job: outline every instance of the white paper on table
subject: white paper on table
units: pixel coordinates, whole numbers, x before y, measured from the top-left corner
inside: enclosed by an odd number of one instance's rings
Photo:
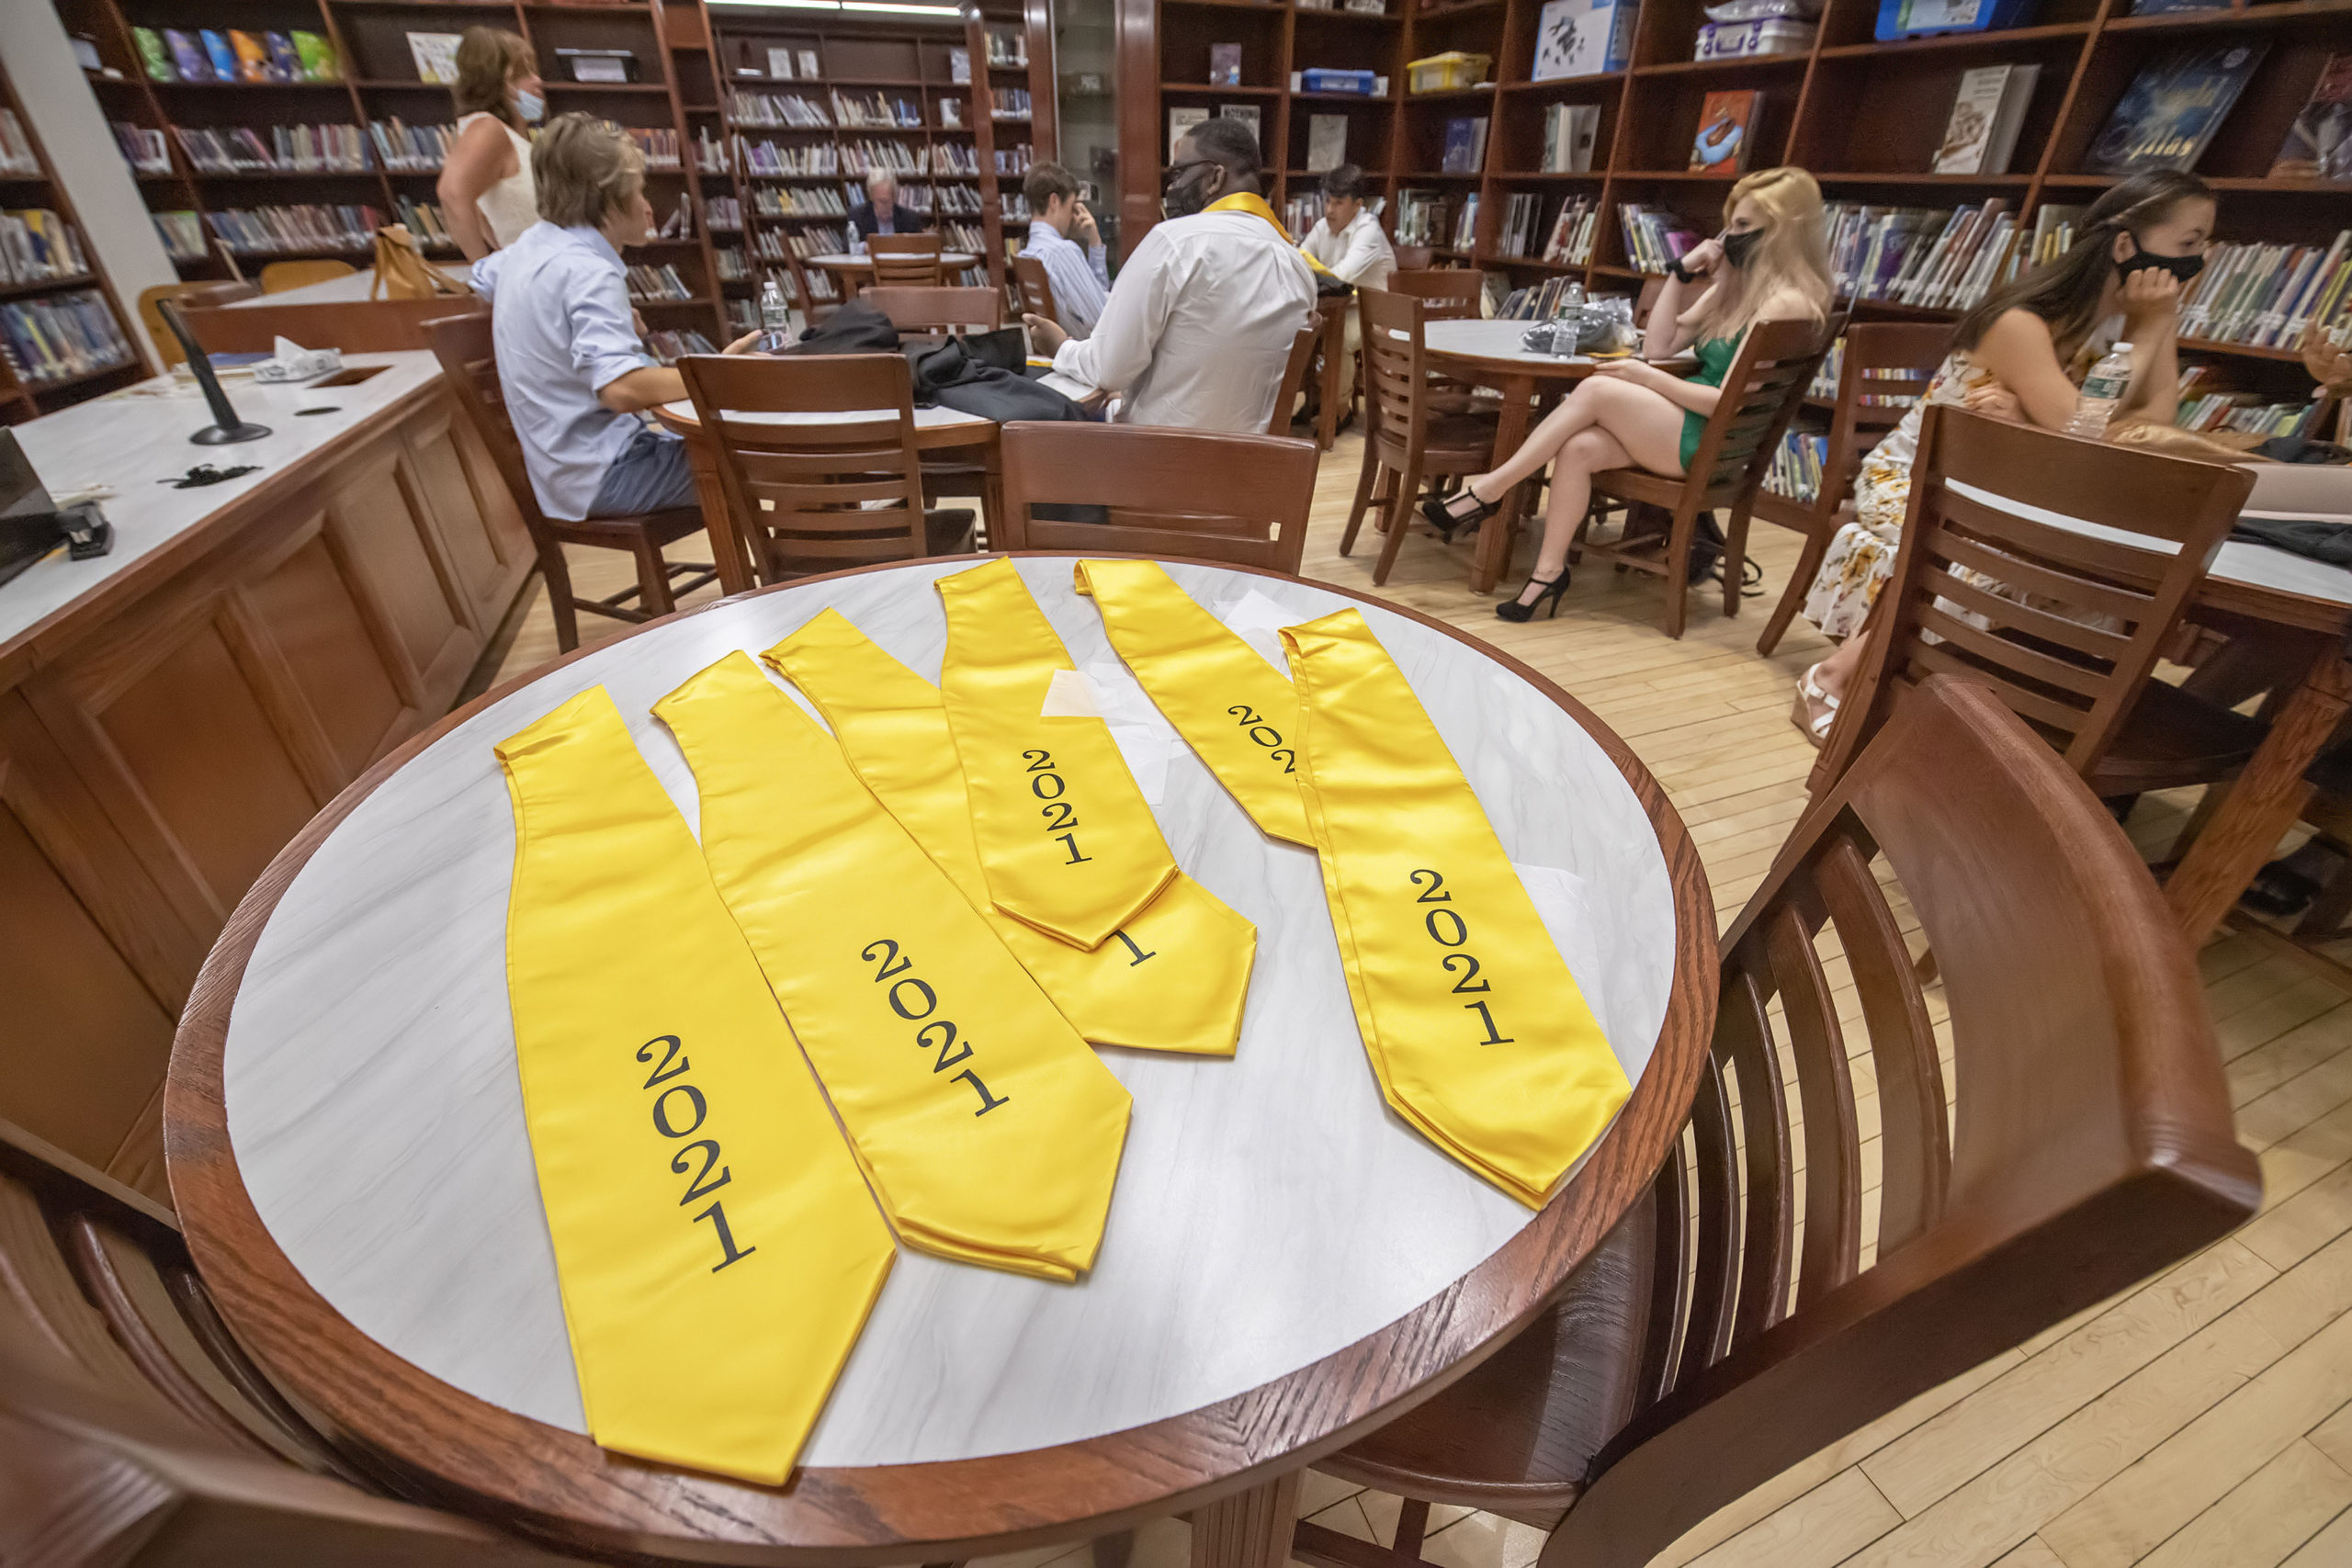
[[[1540,917],[1568,967],[1589,1010],[1598,1021],[1607,1017],[1599,987],[1602,974],[1592,915],[1584,894],[1585,879],[1562,869],[1512,863]]]
[[[1262,656],[1286,679],[1290,677],[1287,660],[1279,637],[1278,631],[1315,619],[1282,605],[1259,590],[1252,587],[1236,605],[1222,616],[1223,623]]]

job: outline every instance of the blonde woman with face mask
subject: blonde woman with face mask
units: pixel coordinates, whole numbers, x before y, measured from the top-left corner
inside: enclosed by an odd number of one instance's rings
[[[1603,469],[1635,466],[1669,478],[1683,474],[1747,331],[1758,321],[1797,319],[1826,321],[1831,293],[1820,192],[1813,177],[1802,169],[1783,167],[1747,175],[1734,186],[1724,208],[1724,231],[1698,244],[1678,261],[1650,312],[1644,358],[1605,362],[1540,423],[1510,458],[1446,498],[1424,501],[1424,516],[1445,536],[1490,515],[1511,488],[1553,464],[1549,507],[1535,570],[1519,594],[1495,607],[1500,619],[1523,623],[1548,602],[1554,614],[1568,581],[1566,553],[1589,501],[1591,475]],[[1693,351],[1701,370],[1688,380],[1652,362]]]
[[[458,78],[452,90],[458,118],[457,134],[436,187],[445,222],[469,264],[510,245],[537,220],[528,127],[541,119],[546,107],[531,45],[512,32],[477,26],[465,31],[455,57]]]

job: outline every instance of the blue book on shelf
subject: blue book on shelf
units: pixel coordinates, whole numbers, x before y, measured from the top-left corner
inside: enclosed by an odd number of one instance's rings
[[[216,79],[224,82],[235,82],[239,77],[235,52],[223,32],[215,29],[199,29],[199,35]]]
[[[2030,24],[2039,0],[1881,0],[1874,36],[1881,41],[1942,33],[2002,30]]]
[[[2132,15],[2143,15],[2230,9],[2230,0],[2133,0],[2131,9]]]
[[[2269,47],[2267,39],[2249,38],[2177,48],[2151,60],[2129,85],[2088,152],[2086,167],[2100,173],[2126,174],[2153,169],[2190,170],[2199,159]]]
[[[1481,170],[1487,123],[1486,117],[1452,118],[1447,121],[1440,172],[1451,174],[1476,174]]]

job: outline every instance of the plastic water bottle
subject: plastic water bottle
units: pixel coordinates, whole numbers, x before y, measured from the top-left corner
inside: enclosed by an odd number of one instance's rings
[[[2090,370],[2081,389],[2077,408],[2065,427],[2067,434],[2100,440],[2130,381],[2132,344],[2119,341]]]
[[[788,335],[790,326],[788,306],[775,278],[772,275],[763,283],[759,302],[762,327],[764,333],[780,336]]]

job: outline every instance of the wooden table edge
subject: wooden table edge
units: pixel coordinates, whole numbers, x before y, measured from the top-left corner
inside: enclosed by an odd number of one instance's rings
[[[175,1041],[164,1100],[166,1168],[192,1254],[230,1322],[272,1372],[431,1499],[502,1523],[521,1523],[594,1550],[655,1552],[683,1560],[841,1565],[943,1560],[1082,1540],[1213,1501],[1300,1467],[1384,1423],[1461,1377],[1538,1314],[1653,1176],[1684,1122],[1713,1024],[1718,933],[1699,854],[1664,792],[1625,744],[1555,683],[1500,650],[1426,615],[1332,584],[1310,584],[1414,620],[1473,648],[1529,682],[1587,728],[1634,790],[1657,834],[1676,899],[1676,964],[1668,1007],[1647,1070],[1579,1173],[1519,1234],[1461,1279],[1402,1317],[1317,1362],[1209,1406],[1116,1433],[1017,1453],[910,1465],[798,1469],[784,1488],[765,1488],[609,1454],[586,1438],[490,1404],[422,1372],[353,1326],[311,1288],[265,1228],[237,1170],[226,1131],[222,1066],[229,1013],[261,931],[289,884],[331,831],[398,768],[490,705],[563,665],[651,628],[640,627],[532,671],[464,705],[382,759],[336,797],[272,862],[234,910],[196,982]],[[902,561],[793,581],[762,593],[904,566]],[[1257,569],[1165,558],[1289,581],[1305,581]],[[1019,552],[1069,561],[1069,552]]]

